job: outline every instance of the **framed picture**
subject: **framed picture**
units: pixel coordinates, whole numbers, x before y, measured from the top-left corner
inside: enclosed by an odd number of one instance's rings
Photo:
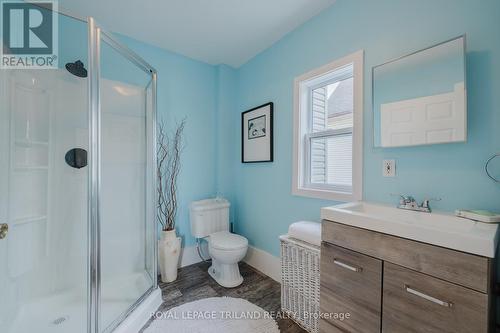
[[[242,163],[271,162],[273,161],[273,103],[271,102],[249,110],[242,113]]]

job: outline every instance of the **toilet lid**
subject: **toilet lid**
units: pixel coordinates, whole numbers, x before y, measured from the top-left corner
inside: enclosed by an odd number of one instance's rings
[[[210,235],[210,245],[216,249],[227,250],[243,248],[248,246],[248,241],[245,237],[225,231],[214,233]]]

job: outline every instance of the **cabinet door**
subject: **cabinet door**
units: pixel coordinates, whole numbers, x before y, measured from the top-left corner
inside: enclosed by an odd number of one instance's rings
[[[323,242],[321,250],[321,287],[320,304],[321,312],[327,316],[320,322],[320,332],[332,332],[331,324],[342,331],[362,333],[380,332],[381,316],[382,261],[356,252]]]
[[[488,295],[475,291],[420,273],[386,262],[384,266],[382,332],[387,333],[416,332],[435,333],[479,333],[488,331]]]

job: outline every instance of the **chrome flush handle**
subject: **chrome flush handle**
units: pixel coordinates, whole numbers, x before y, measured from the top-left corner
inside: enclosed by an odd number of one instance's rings
[[[2,223],[4,224],[0,224],[0,239],[4,239],[7,235],[8,231],[8,224]]]

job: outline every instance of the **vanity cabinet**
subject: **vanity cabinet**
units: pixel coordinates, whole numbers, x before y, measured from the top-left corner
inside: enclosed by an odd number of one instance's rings
[[[323,314],[350,314],[349,318],[341,319],[327,315],[322,318],[320,324],[320,332],[349,332],[358,333],[370,332],[399,333],[404,332],[477,333],[493,331],[492,316],[492,295],[493,263],[492,259],[347,225],[323,219],[321,258],[321,280],[320,307]]]

